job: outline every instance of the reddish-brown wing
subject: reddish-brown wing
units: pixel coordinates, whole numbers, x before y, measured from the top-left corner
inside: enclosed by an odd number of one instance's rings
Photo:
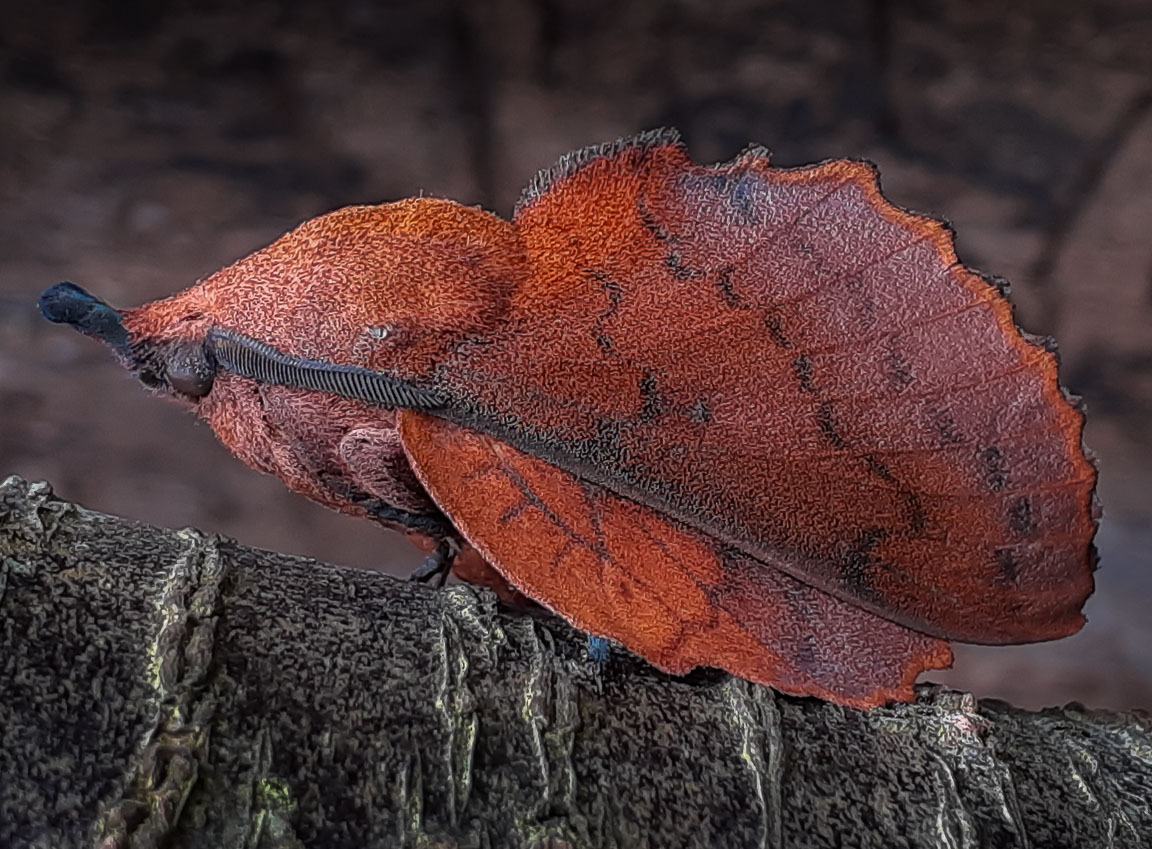
[[[513,295],[508,329],[462,347],[437,378],[463,404],[453,418],[680,521],[749,556],[745,566],[764,581],[775,568],[893,621],[937,636],[990,643],[1051,639],[1079,629],[1082,603],[1091,590],[1094,470],[1081,448],[1082,417],[1058,386],[1055,356],[1021,336],[998,289],[956,261],[951,236],[940,223],[896,209],[881,196],[873,168],[854,162],[834,162],[799,170],[774,169],[756,152],[721,167],[697,167],[668,137],[650,136],[579,154],[536,180],[514,218],[530,267],[530,278]],[[571,614],[558,598],[541,593],[541,600]]]
[[[911,700],[913,681],[922,670],[949,666],[952,657],[947,644],[887,621],[724,548],[700,533],[494,439],[418,412],[400,413],[401,436],[422,482],[469,540],[521,590],[558,611],[583,630],[614,639],[662,669],[680,675],[699,665],[719,667],[792,694],[817,696],[857,707],[873,707],[894,699]]]

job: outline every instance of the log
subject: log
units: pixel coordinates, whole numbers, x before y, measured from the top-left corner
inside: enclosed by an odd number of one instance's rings
[[[1075,704],[1033,713],[926,684],[915,703],[862,712],[811,699],[791,698],[711,670],[672,678],[616,648],[603,668],[586,660],[584,637],[555,616],[503,610],[490,592],[461,585],[439,590],[370,572],[255,550],[196,530],[163,530],[86,510],[54,498],[48,485],[9,477],[0,487],[0,622],[4,633],[0,678],[0,842],[2,847],[539,847],[1147,847],[1152,833],[1152,719],[1147,714],[1094,712]]]

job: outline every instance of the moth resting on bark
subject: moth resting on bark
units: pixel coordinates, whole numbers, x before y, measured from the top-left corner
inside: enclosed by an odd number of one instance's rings
[[[105,341],[143,383],[193,408],[240,459],[326,506],[401,529],[434,554],[430,571],[451,566],[469,580],[514,588],[592,634],[607,637],[673,674],[708,665],[792,693],[863,707],[911,698],[918,673],[951,664],[949,642],[1018,643],[1060,638],[1078,630],[1093,583],[1096,473],[1081,444],[1083,415],[1059,384],[1052,345],[1021,333],[999,285],[957,262],[951,234],[941,222],[897,208],[882,196],[874,166],[850,160],[778,170],[759,147],[716,167],[693,164],[673,131],[661,130],[568,154],[528,185],[510,222],[480,209],[432,198],[345,208],[307,222],[274,243],[173,297],[120,313],[70,283],[42,295],[43,314]]]

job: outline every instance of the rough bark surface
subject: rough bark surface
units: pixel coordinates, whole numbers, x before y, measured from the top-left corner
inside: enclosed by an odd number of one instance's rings
[[[440,592],[385,576],[254,550],[191,530],[167,531],[97,514],[54,499],[48,487],[12,477],[0,489],[0,846],[7,847],[700,847],[1144,847],[1152,840],[1152,720],[1147,715],[1092,712],[1075,705],[1031,713],[927,685],[918,703],[860,713],[811,699],[793,699],[721,674],[666,677],[617,650],[603,670],[585,661],[583,637],[556,618],[503,611],[488,592],[458,586]]]

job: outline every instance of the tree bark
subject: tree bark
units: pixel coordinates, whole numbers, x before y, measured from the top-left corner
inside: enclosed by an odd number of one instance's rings
[[[647,847],[1147,847],[1152,839],[1152,721],[1146,714],[1093,712],[1076,705],[1032,713],[933,686],[922,687],[918,703],[864,712],[779,694],[717,672],[674,679],[617,650],[603,669],[585,660],[584,637],[556,617],[501,610],[490,592],[461,586],[438,591],[375,573],[258,551],[192,530],[162,530],[88,511],[54,499],[48,486],[12,478],[0,485],[0,741],[0,846],[7,847]]]

